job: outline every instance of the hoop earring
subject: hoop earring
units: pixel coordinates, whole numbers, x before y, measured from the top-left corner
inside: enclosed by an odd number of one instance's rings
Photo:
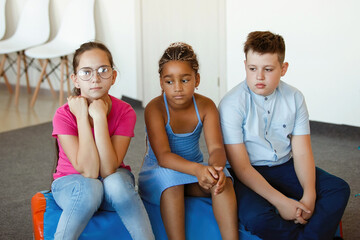
[[[195,87],[196,90],[198,90],[198,87]]]

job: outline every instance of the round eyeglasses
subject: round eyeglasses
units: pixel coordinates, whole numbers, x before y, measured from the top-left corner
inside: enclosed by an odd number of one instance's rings
[[[113,73],[113,68],[110,66],[100,66],[99,68],[95,69],[89,68],[91,67],[86,67],[79,69],[77,73],[76,73],[79,78],[84,81],[89,81],[94,76],[93,72],[96,71],[96,72],[101,79],[107,79],[111,77]]]

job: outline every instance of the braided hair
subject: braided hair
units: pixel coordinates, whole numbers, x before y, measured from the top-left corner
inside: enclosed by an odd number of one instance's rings
[[[191,67],[195,72],[197,74],[199,69],[199,65],[196,54],[191,46],[185,43],[181,42],[176,42],[169,45],[169,46],[165,51],[159,61],[159,71],[158,69],[160,76],[163,69],[163,66],[170,61],[184,61],[189,62]]]

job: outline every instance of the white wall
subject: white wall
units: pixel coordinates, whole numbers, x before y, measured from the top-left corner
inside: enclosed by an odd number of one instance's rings
[[[351,125],[360,127],[360,80],[357,72],[360,66],[360,33],[359,29],[360,17],[358,13],[360,6],[360,2],[356,0],[337,1],[333,0],[306,0],[298,1],[276,0],[269,1],[265,0],[249,1],[227,0],[227,67],[228,89],[230,89],[245,78],[243,45],[249,32],[257,30],[269,30],[283,36],[286,43],[286,59],[289,63],[289,69],[283,80],[301,90],[305,96],[311,120],[339,124]]]
[[[226,0],[226,49],[226,59],[227,91],[245,78],[245,73],[243,64],[244,56],[242,50],[244,42],[248,33],[255,30],[269,30],[282,35],[285,39],[287,47],[286,60],[290,64],[288,72],[283,79],[303,92],[306,98],[311,120],[339,124],[351,125],[360,127],[360,82],[358,78],[357,70],[360,65],[360,33],[357,25],[360,21],[360,15],[356,14],[360,7],[360,2],[356,0],[337,1],[333,0],[307,0],[297,1],[275,0],[270,1],[264,0],[252,1]],[[142,83],[141,14],[141,0],[95,0],[96,35],[97,39],[104,42],[112,51],[115,63],[120,73],[116,84],[112,90],[112,94],[119,98],[123,95],[142,101]],[[26,0],[8,0],[6,9],[7,19],[7,31],[5,37],[9,37],[14,32],[22,8]],[[50,0],[51,39],[55,36],[68,0]],[[34,86],[39,74],[36,70],[30,74],[32,87]],[[10,77],[11,83],[15,84],[15,77]],[[42,87],[48,87],[45,82]]]
[[[139,41],[136,38],[136,31],[138,30],[137,21],[137,5],[139,0],[95,0],[95,13],[96,39],[106,44],[112,53],[116,67],[118,71],[117,83],[113,86],[110,93],[119,98],[123,95],[133,98],[138,99],[138,84],[140,77],[138,73],[140,65],[137,62],[138,51],[136,45]],[[6,24],[7,30],[4,39],[9,37],[14,33],[24,4],[28,0],[8,0],[6,7]],[[50,24],[51,30],[50,39],[54,38],[60,25],[62,17],[66,9],[66,5],[70,0],[50,0]],[[31,68],[29,74],[31,86],[35,86],[40,73]],[[15,84],[16,80],[16,76],[10,71],[8,76],[11,83]],[[52,77],[55,89],[59,89],[59,83]],[[48,88],[47,83],[43,83],[41,87]],[[22,85],[26,84],[23,78],[21,80]]]

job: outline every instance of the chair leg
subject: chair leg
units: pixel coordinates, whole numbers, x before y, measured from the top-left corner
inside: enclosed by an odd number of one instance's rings
[[[65,60],[62,56],[61,58],[60,73],[61,74],[60,77],[60,85],[59,102],[60,106],[64,105],[63,104],[63,100],[64,96],[63,91],[64,73],[64,68]]]
[[[10,94],[14,93],[13,92],[12,88],[4,71],[4,66],[7,59],[7,55],[5,54],[2,59],[0,65],[0,77],[2,76],[4,78],[5,82],[6,85]]]
[[[20,52],[17,52],[17,78],[15,92],[15,106],[17,106],[19,101],[20,84],[20,68],[21,60],[21,56]]]
[[[42,70],[36,87],[30,104],[30,107],[33,107],[35,104],[40,87],[42,81],[45,73],[46,72],[46,68],[48,64],[49,60],[47,59],[46,59],[44,64],[42,66]]]
[[[46,77],[46,79],[49,85],[50,89],[51,92],[55,100],[57,98],[56,93],[48,76],[45,71]],[[39,59],[40,64],[42,67],[42,61],[43,60]],[[50,60],[49,61],[50,63]]]
[[[67,91],[68,98],[71,94],[70,83],[69,72],[68,59],[66,55],[65,57],[66,63],[65,67],[66,65],[66,75],[67,87],[68,93]]]
[[[26,77],[27,89],[28,93],[31,93],[31,89],[30,86],[28,73],[27,68],[26,55],[25,57],[24,51],[21,51],[21,56],[23,60],[24,67],[25,77]]]
[[[55,100],[56,98],[56,94],[49,78],[47,74],[46,73],[45,71],[47,81],[49,85],[50,89],[51,92],[54,98]],[[41,67],[43,66],[42,59],[38,59],[39,62]]]
[[[6,74],[4,73],[3,72],[3,77],[5,81],[5,83],[7,87],[10,94],[14,93],[13,92],[12,88],[9,82]]]

